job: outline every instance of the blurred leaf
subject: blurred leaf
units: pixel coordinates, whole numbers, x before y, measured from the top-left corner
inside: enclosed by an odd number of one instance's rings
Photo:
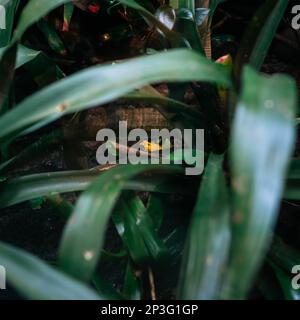
[[[66,76],[63,72],[55,62],[45,54],[42,51],[35,59],[30,61],[25,67],[30,73],[33,78],[33,79],[37,84],[40,87],[44,87],[58,80],[62,79]]]
[[[107,282],[97,273],[96,273],[93,278],[93,283],[100,295],[105,297],[110,300],[122,300],[123,298],[114,287]]]
[[[193,0],[179,0],[178,3],[178,8],[184,8],[188,9],[194,16],[195,10],[195,1]]]
[[[25,201],[44,196],[50,195],[54,193],[65,193],[85,190],[95,178],[106,170],[106,168],[96,167],[95,169],[71,171],[35,174],[21,177],[9,180],[7,178],[0,183],[0,208],[11,206]],[[170,174],[161,175],[157,174],[151,176],[139,177],[125,182],[124,188],[127,190],[133,190],[153,192],[164,193],[175,193],[190,194],[196,186],[196,185],[193,181],[182,174],[179,176],[174,176]]]
[[[158,92],[153,86],[147,86],[137,90],[129,93],[122,97],[122,99],[135,100],[149,101],[150,102],[159,104],[161,109],[158,108],[162,114],[169,113],[182,113],[182,117],[188,115],[192,117],[200,117],[202,113],[200,113],[191,106],[177,100],[166,97]],[[173,118],[167,116],[170,120]]]
[[[291,179],[300,179],[300,158],[295,158],[293,159],[292,159],[288,174],[288,178]]]
[[[1,264],[6,268],[8,281],[20,293],[25,297],[29,299],[42,300],[98,300],[102,299],[98,294],[83,284],[63,273],[54,269],[39,259],[24,251],[0,242],[0,258]]]
[[[161,197],[160,199],[159,195],[154,194],[150,194],[147,206],[147,212],[148,214],[151,218],[153,222],[155,230],[158,231],[160,228],[162,224],[164,218],[164,214],[163,207],[161,201]]]
[[[202,300],[216,299],[222,279],[224,269],[228,256],[230,241],[229,204],[226,183],[222,167],[223,161],[223,156],[212,155],[209,158],[202,181],[197,201],[190,224],[190,228],[183,257],[181,274],[179,285],[179,299]]]
[[[128,262],[125,275],[123,289],[123,293],[126,298],[132,300],[139,300],[141,299],[141,295],[140,282],[139,280],[136,276],[134,272],[133,267],[130,261],[128,261]]]
[[[291,247],[284,243],[280,238],[276,237],[273,242],[271,248],[269,252],[269,258],[281,268],[285,270],[286,272],[291,273],[292,270],[295,265],[300,265],[300,252],[294,248]]]
[[[12,35],[13,27],[15,19],[15,14],[17,9],[19,5],[20,0],[2,0],[1,2],[0,0],[0,5],[4,6],[6,10],[5,11],[5,29],[0,29],[0,48],[7,46],[10,41]]]
[[[19,45],[18,47],[16,64],[16,68],[18,68],[29,62],[37,57],[40,53],[40,51],[33,50],[29,48],[22,45]],[[2,56],[6,48],[0,48],[0,60]]]
[[[248,67],[244,70],[242,95],[238,104],[231,137],[230,161],[232,173],[233,199],[232,234],[232,242],[229,263],[225,274],[222,294],[222,298],[229,299],[243,299],[251,287],[253,279],[260,267],[269,245],[274,225],[276,221],[284,185],[285,176],[295,141],[295,130],[294,121],[296,105],[296,89],[294,81],[288,77],[280,75],[269,77],[257,74],[253,69]]]
[[[273,39],[275,35],[279,24],[285,12],[288,2],[287,0],[266,0],[255,14],[244,36],[236,58],[235,69],[235,74],[238,81],[239,81],[243,65],[249,63],[254,69],[258,70],[261,68]]]
[[[177,10],[177,15],[175,28],[177,32],[179,32],[189,43],[192,49],[196,50],[198,52],[203,55],[204,55],[204,51],[198,31],[197,21],[196,23],[195,18],[195,17],[192,11],[186,8],[182,7]]]
[[[141,233],[136,224],[133,215],[132,215],[126,199],[122,196],[118,204],[114,210],[112,216],[113,221],[120,236],[125,246],[128,251],[130,256],[134,263],[141,266],[145,264],[150,261],[149,251],[147,249]]]
[[[46,20],[42,19],[37,23],[37,24],[42,33],[47,41],[51,49],[58,54],[62,55],[66,55],[67,53],[64,44],[61,39],[54,27],[48,24]]]
[[[64,5],[64,15],[63,30],[61,30],[65,32],[69,31],[69,29],[70,25],[74,10],[74,4],[72,3],[68,3]]]
[[[54,146],[63,141],[64,137],[64,133],[62,129],[58,129],[53,131],[48,134],[43,136],[38,140],[32,143],[21,151],[16,155],[10,159],[0,164],[0,172],[14,168],[19,165],[29,162],[33,160],[44,152]]]
[[[0,118],[0,140],[2,143],[9,137],[12,139],[25,129],[36,124],[35,129],[45,124],[56,120],[69,113],[75,112],[113,100],[129,92],[138,87],[144,86],[150,83],[155,83],[165,81],[199,81],[216,82],[225,86],[230,85],[229,75],[225,73],[222,67],[191,51],[183,49],[169,51],[146,57],[136,58],[120,64],[92,67],[60,81],[38,92],[26,99],[10,111]],[[101,79],[101,86],[98,85]]]
[[[176,13],[174,9],[170,6],[164,5],[165,6],[160,6],[156,12],[155,15],[159,21],[165,25],[168,29],[172,30],[174,26],[176,18]]]
[[[150,215],[148,214],[147,209],[144,205],[140,198],[132,193],[127,193],[127,198],[126,196],[127,203],[129,207],[129,212],[134,219],[133,221],[139,230],[148,250],[152,256],[153,262],[159,262],[163,260],[163,259],[167,257],[167,249],[161,238],[159,236],[155,229],[155,226],[152,220]]]
[[[177,173],[181,171],[178,167],[143,165],[128,165],[117,167],[105,173],[94,181],[80,197],[76,205],[72,216],[66,226],[60,247],[59,261],[62,268],[70,274],[78,278],[86,281],[90,279],[98,262],[105,235],[107,223],[118,198],[127,181],[144,172],[153,170],[157,170],[163,174],[166,171]]]
[[[167,40],[168,40],[170,45],[172,48],[185,47],[189,47],[189,44],[177,33],[171,30],[163,23],[150,12],[145,8],[135,1],[133,0],[119,0],[119,2],[129,7],[138,11],[142,16],[149,26],[152,27],[154,26],[158,31],[160,33],[164,35]]]
[[[195,12],[195,20],[198,27],[200,27],[204,22],[207,18],[209,14],[209,9],[205,8],[197,8]]]
[[[11,82],[13,78],[17,47],[17,43],[21,38],[24,33],[30,26],[36,22],[50,11],[63,4],[71,0],[30,0],[23,10],[19,20],[12,39],[10,43],[6,48],[1,58],[0,63],[0,109],[4,102]]]
[[[0,64],[0,115],[3,111],[7,111],[5,109],[4,103],[8,98],[9,87],[14,75],[15,62],[17,54],[17,45],[13,45],[4,50],[1,57]]]
[[[72,0],[29,0],[22,12],[16,28],[14,33],[12,41],[13,43],[21,39],[22,36],[27,29],[42,18],[49,12],[62,5],[71,1]]]
[[[259,275],[259,276],[256,282],[259,290],[262,294],[265,299],[268,300],[283,300],[284,296],[282,290],[274,273],[270,265],[270,264],[265,263],[263,268]]]
[[[288,177],[284,194],[284,199],[293,200],[300,200],[300,159],[298,158],[294,158],[296,159],[292,159],[290,167],[288,174]]]
[[[48,204],[54,209],[56,214],[60,217],[63,217],[64,219],[68,219],[71,215],[73,211],[74,208],[72,204],[66,199],[60,195],[58,194],[54,194],[46,197],[47,204]]]
[[[284,199],[289,200],[295,200],[300,201],[300,179],[288,179],[286,185],[285,191],[283,197]]]

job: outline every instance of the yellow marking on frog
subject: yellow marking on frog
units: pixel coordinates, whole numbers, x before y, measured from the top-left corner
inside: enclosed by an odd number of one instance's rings
[[[162,150],[162,146],[158,144],[149,142],[145,140],[141,142],[140,145],[144,147],[143,148],[149,152],[159,151]]]

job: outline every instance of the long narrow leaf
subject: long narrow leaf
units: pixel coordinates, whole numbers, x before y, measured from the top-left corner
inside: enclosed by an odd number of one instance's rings
[[[223,161],[223,156],[211,155],[208,161],[191,222],[184,255],[179,286],[179,297],[182,299],[216,299],[222,278],[222,273],[228,257],[230,240],[229,203],[225,178],[222,167]]]
[[[243,299],[251,287],[253,279],[260,266],[268,248],[272,231],[276,221],[284,185],[284,181],[295,140],[295,130],[294,121],[296,105],[296,94],[297,90],[294,81],[289,77],[280,75],[272,77],[268,77],[258,74],[252,69],[248,67],[244,71],[242,96],[238,104],[231,138],[230,161],[232,173],[233,197],[233,215],[231,256],[224,280],[222,297],[228,299]]]
[[[2,208],[17,204],[22,202],[56,193],[65,193],[85,190],[97,176],[106,170],[105,166],[104,168],[97,168],[89,170],[76,171],[58,172],[35,174],[22,177],[10,180],[2,181],[0,184],[0,208]],[[127,190],[133,190],[154,192],[163,193],[175,193],[190,194],[196,185],[189,179],[183,175],[176,177],[165,174],[163,175],[154,175],[150,177],[139,177],[134,180],[126,181],[124,188]]]
[[[243,65],[248,63],[258,71],[261,67],[262,63],[263,63],[282,17],[288,4],[288,0],[266,0],[264,3],[255,14],[244,36],[238,53],[236,58],[235,73],[237,80],[239,80]]]
[[[30,299],[45,300],[101,300],[102,298],[94,291],[78,281],[59,271],[54,269],[39,259],[24,251],[0,242],[0,264],[6,268],[8,281],[15,288],[25,297]]]
[[[146,171],[154,170],[158,170],[162,172],[167,171],[180,172],[181,170],[175,167],[143,165],[128,165],[120,166],[107,172],[95,180],[86,191],[82,194],[77,203],[72,216],[67,225],[61,242],[59,259],[60,265],[66,272],[78,278],[86,281],[90,279],[94,271],[98,261],[103,244],[107,223],[113,209],[126,181]]]
[[[222,67],[209,61],[205,58],[189,50],[180,49],[157,54],[149,57],[136,58],[120,64],[93,67],[57,82],[40,91],[23,101],[12,110],[0,118],[0,142],[4,142],[9,136],[11,139],[15,137],[22,131],[38,122],[46,123],[56,120],[69,113],[76,112],[97,105],[102,104],[117,98],[129,92],[138,87],[144,86],[150,83],[155,83],[165,81],[200,81],[215,82],[226,86],[230,85],[229,77]],[[39,124],[34,128],[39,128]]]

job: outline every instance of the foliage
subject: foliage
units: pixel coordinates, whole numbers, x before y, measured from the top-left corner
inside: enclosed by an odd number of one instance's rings
[[[299,200],[299,159],[292,158],[296,142],[297,90],[294,80],[285,75],[265,76],[260,70],[289,1],[265,0],[255,14],[241,44],[231,70],[205,57],[200,29],[206,23],[210,26],[217,7],[222,1],[211,1],[209,10],[195,6],[195,1],[178,1],[176,9],[166,5],[157,7],[157,2],[128,0],[112,1],[106,9],[109,14],[118,8],[126,18],[131,30],[139,26],[156,34],[158,49],[150,50],[145,42],[142,56],[128,59],[114,64],[108,63],[87,67],[72,74],[66,72],[60,63],[69,54],[61,35],[72,27],[74,10],[89,8],[67,0],[29,0],[26,4],[13,0],[7,2],[1,1],[7,8],[8,28],[0,32],[0,144],[2,157],[0,187],[0,207],[5,208],[38,198],[42,206],[49,205],[66,222],[55,268],[28,252],[0,242],[0,264],[7,268],[9,283],[27,299],[139,299],[147,296],[143,276],[147,274],[169,278],[169,269],[180,262],[180,275],[175,279],[178,284],[177,297],[183,299],[246,299],[254,286],[256,277],[260,274],[262,283],[267,284],[269,278],[260,270],[264,263],[268,263],[280,288],[280,298],[298,299],[299,295],[287,286],[290,280],[290,261],[300,264],[298,252],[294,248],[284,255],[283,245],[276,242],[271,246],[282,199]],[[119,165],[106,168],[98,167],[83,170],[11,175],[25,162],[34,160],[39,152],[67,143],[66,123],[73,123],[78,115],[88,109],[120,99],[154,103],[173,128],[204,128],[206,136],[206,161],[203,177],[185,177],[183,168],[176,165]],[[180,223],[163,235],[162,226],[167,217],[163,204],[169,196],[186,195],[184,203],[187,207],[194,201],[188,229],[182,233]],[[121,258],[125,263],[123,285],[117,290],[102,277],[98,267],[105,259],[116,265]],[[36,91],[19,100],[14,97],[18,90],[16,79],[20,69],[33,78],[37,87]],[[118,240],[121,244],[120,252],[106,252],[105,241],[109,224],[114,226]],[[32,46],[28,35],[39,31],[47,45],[47,53]],[[43,135],[18,154],[11,155],[10,148],[24,138],[35,140],[36,134]],[[63,22],[60,30],[56,30],[46,17],[53,9]],[[183,98],[189,86],[199,102],[196,107],[186,104]],[[160,83],[168,83],[170,95],[166,98],[151,86]],[[66,194],[81,192],[74,204],[68,201]],[[184,248],[177,248],[181,235],[185,243]],[[223,139],[221,144],[215,133],[217,127]],[[270,294],[264,285],[263,296],[268,299]],[[141,197],[141,192],[147,193],[147,201]],[[186,218],[189,212],[180,212]]]

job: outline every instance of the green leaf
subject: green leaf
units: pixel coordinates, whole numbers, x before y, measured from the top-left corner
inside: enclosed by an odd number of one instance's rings
[[[125,197],[122,196],[112,214],[112,218],[117,230],[119,235],[123,242],[125,247],[134,263],[141,266],[146,265],[150,260],[150,256],[143,239],[141,233],[136,224]]]
[[[13,78],[16,56],[17,44],[19,40],[20,42],[22,36],[27,29],[50,11],[54,9],[62,4],[69,2],[71,0],[30,0],[23,10],[14,33],[12,40],[6,48],[4,52],[0,61],[0,109],[5,101],[7,93],[9,89],[10,84]]]
[[[125,185],[125,182],[146,171],[158,170],[162,173],[167,171],[176,173],[182,171],[178,168],[165,166],[139,165],[128,165],[117,167],[105,173],[94,181],[84,193],[80,197],[75,207],[73,214],[66,227],[63,236],[60,247],[59,261],[62,268],[68,273],[78,278],[86,281],[90,279],[98,262],[105,234],[107,223],[112,211],[121,192]]]
[[[29,48],[19,44],[17,54],[16,67],[14,68],[18,68],[22,66],[36,58],[41,52]],[[0,48],[0,60],[2,56],[6,48]]]
[[[44,87],[48,85],[65,77],[65,75],[63,72],[55,62],[45,54],[42,51],[35,59],[30,61],[29,63],[25,65],[26,68],[29,72],[39,87]]]
[[[185,47],[189,47],[189,44],[177,33],[171,30],[163,23],[144,7],[140,5],[140,4],[133,0],[119,0],[120,3],[138,11],[150,27],[154,27],[153,26],[157,29],[159,33],[164,35],[167,40],[168,40],[170,45],[172,48]]]
[[[73,15],[74,11],[74,4],[72,3],[68,3],[64,5],[64,15],[63,30],[64,32],[69,31],[69,29]]]
[[[37,123],[35,129],[50,122],[58,119],[67,114],[79,111],[84,109],[111,101],[129,92],[138,87],[142,87],[150,83],[154,83],[166,81],[199,81],[214,82],[226,86],[230,86],[230,80],[228,74],[223,70],[222,66],[217,65],[192,51],[183,49],[169,51],[146,57],[136,58],[120,64],[92,67],[53,84],[26,99],[10,111],[0,118],[0,142],[4,142],[8,137],[15,138],[20,132]]]
[[[43,19],[41,19],[37,24],[48,43],[48,44],[52,50],[61,55],[66,55],[67,53],[66,49],[63,42],[60,37],[55,28],[48,24],[48,22]]]
[[[94,291],[78,281],[59,271],[54,269],[39,259],[24,251],[0,242],[0,257],[1,265],[6,268],[8,282],[20,293],[25,297],[29,299],[42,300],[101,300],[102,298]]]
[[[42,18],[49,12],[62,5],[71,1],[72,0],[30,0],[22,12],[16,28],[14,33],[12,41],[13,43],[21,39],[22,36],[27,29]]]
[[[290,179],[300,179],[300,158],[295,158],[293,159],[292,159],[288,175],[289,180]]]
[[[98,175],[105,171],[105,168],[99,168],[79,171],[52,172],[50,173],[35,174],[9,180],[5,178],[0,184],[0,208],[11,206],[25,201],[53,194],[54,193],[65,193],[85,190]],[[161,175],[156,174],[149,177],[139,177],[129,181],[126,181],[124,188],[127,190],[133,190],[153,192],[164,193],[171,193],[190,194],[195,187],[195,183],[185,176],[172,176],[167,174]]]
[[[13,27],[15,19],[15,14],[19,4],[20,0],[2,0],[1,2],[0,0],[0,5],[4,6],[5,8],[5,29],[0,29],[0,48],[7,46],[10,41],[12,35]]]
[[[153,261],[157,263],[164,260],[167,256],[167,249],[161,238],[159,236],[155,229],[155,225],[152,220],[150,216],[147,212],[147,210],[140,198],[136,194],[129,193],[126,198],[130,213],[134,219],[134,223],[137,227],[142,237],[151,256]]]
[[[193,119],[196,123],[201,118],[201,114],[191,106],[177,100],[166,97],[159,93],[154,87],[150,86],[145,87],[130,93],[122,97],[122,99],[135,100],[154,103],[156,104],[155,106],[159,112],[165,116],[171,123],[174,119],[174,115],[178,115],[180,112],[180,117],[185,117],[189,119]]]
[[[224,157],[212,154],[209,158],[199,192],[197,201],[191,221],[185,250],[183,257],[182,267],[179,285],[179,299],[201,300],[216,299],[222,279],[223,272],[228,256],[230,240],[229,202],[226,183],[222,167]]]
[[[193,0],[179,0],[178,2],[178,6],[179,10],[181,8],[185,8],[189,10],[194,16],[195,12],[195,1]]]
[[[291,273],[292,270],[295,265],[300,265],[300,252],[294,248],[289,246],[283,242],[280,238],[276,237],[273,242],[271,248],[269,252],[269,258],[280,267],[286,271],[286,272]]]
[[[294,158],[296,159],[292,159],[291,165],[289,170],[288,177],[284,194],[284,198],[290,200],[300,200],[300,159],[298,158]]]
[[[14,168],[18,165],[21,165],[27,162],[31,161],[44,152],[54,146],[63,141],[64,137],[64,133],[62,129],[57,129],[48,134],[43,136],[38,140],[32,143],[10,159],[0,164],[0,172],[4,172],[6,170]]]
[[[134,272],[134,270],[131,262],[129,260],[128,262],[124,280],[123,293],[126,298],[132,300],[139,300],[141,299],[141,295],[140,282],[137,278]]]
[[[7,102],[9,89],[11,81],[12,81],[14,74],[15,62],[17,54],[17,45],[13,45],[13,46],[6,47],[5,51],[3,52],[2,57],[0,63],[0,113],[4,113],[3,112],[6,108],[5,103]]]
[[[147,212],[153,221],[155,230],[158,231],[160,228],[163,222],[164,217],[164,213],[161,199],[159,196],[159,195],[154,194],[150,194],[147,206]]]
[[[255,14],[244,36],[238,53],[236,58],[235,73],[237,80],[239,80],[243,65],[249,63],[254,69],[258,70],[261,68],[273,39],[275,35],[279,24],[285,12],[288,2],[287,0],[266,0]]]
[[[222,295],[226,299],[244,299],[259,268],[269,246],[272,231],[277,218],[283,190],[285,177],[295,140],[295,128],[294,121],[297,97],[297,90],[294,82],[291,78],[281,75],[270,77],[260,75],[248,67],[244,70],[242,95],[238,104],[232,131],[230,154],[230,164],[232,172],[233,201],[232,232],[232,242],[229,263],[225,274]]]
[[[189,43],[192,49],[196,50],[198,52],[203,55],[205,55],[204,51],[198,30],[197,21],[196,23],[195,16],[192,11],[186,8],[179,8],[177,12],[176,24],[175,27],[176,31],[180,33]]]

